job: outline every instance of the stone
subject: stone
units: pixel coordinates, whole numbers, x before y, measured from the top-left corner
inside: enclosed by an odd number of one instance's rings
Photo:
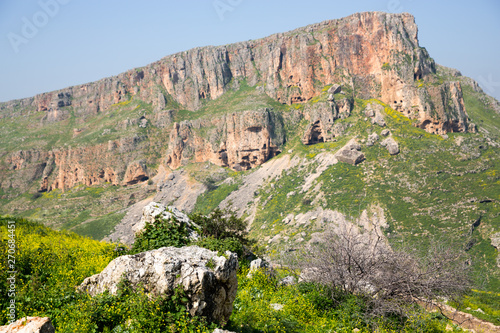
[[[376,124],[382,127],[384,127],[386,124],[384,119],[381,113],[377,111],[375,114],[375,116],[372,120],[372,124]]]
[[[221,329],[218,328],[216,329],[211,333],[234,333],[236,332]]]
[[[490,236],[490,238],[492,246],[494,246],[499,253],[500,251],[500,232],[496,232]],[[500,255],[497,255],[497,266],[500,267]]]
[[[391,155],[395,155],[399,153],[399,148],[398,144],[392,137],[388,137],[380,143],[382,146],[386,147],[386,148]]]
[[[375,142],[379,140],[379,138],[378,134],[374,132],[375,133],[370,134],[368,137],[366,145],[369,146],[373,146]]]
[[[354,150],[347,150],[347,149],[339,152],[336,156],[339,161],[353,165],[359,164],[361,162],[365,159],[364,154],[358,151]]]
[[[294,276],[287,276],[280,280],[279,285],[283,285],[287,286],[296,284],[296,280]]]
[[[167,295],[172,295],[176,287],[180,286],[189,300],[186,305],[188,312],[193,316],[206,316],[209,321],[227,322],[231,314],[233,302],[236,296],[238,260],[236,254],[226,251],[225,256],[218,256],[217,252],[194,246],[180,248],[166,247],[137,254],[120,256],[109,263],[107,267],[100,273],[87,278],[83,282],[77,289],[81,292],[86,292],[92,297],[107,291],[114,295],[117,293],[120,282],[124,279],[128,281],[132,288],[144,288],[144,292],[152,296]]]
[[[358,143],[353,140],[351,140],[335,154],[337,160],[344,163],[348,163],[352,165],[360,164],[365,158],[364,154],[360,152],[361,147]]]
[[[151,202],[145,206],[142,211],[142,216],[139,222],[132,227],[133,232],[136,234],[143,230],[147,222],[148,223],[154,223],[158,219],[164,220],[166,221],[173,218],[179,223],[186,223],[188,232],[190,240],[194,241],[198,240],[199,236],[195,229],[198,229],[199,227],[195,225],[187,215],[176,208],[172,206],[165,206],[159,203],[155,202]]]
[[[391,132],[387,129],[383,129],[385,130],[382,130],[381,135],[384,136],[388,136],[390,133]]]
[[[365,115],[366,117],[370,117],[370,118],[375,116],[375,114],[374,110],[370,109],[366,109],[368,110],[365,110]]]
[[[266,272],[266,273],[270,272],[270,267],[269,263],[264,260],[260,258],[258,258],[250,262],[250,267],[249,271],[247,275],[248,278],[251,278],[253,274],[254,273],[259,270],[262,270]]]
[[[338,84],[334,84],[328,89],[328,93],[330,94],[334,94],[342,92],[341,91],[341,86]]]
[[[284,307],[284,305],[282,304],[276,303],[272,303],[270,304],[271,308],[272,308],[276,311],[279,311],[283,309]]]
[[[2,326],[0,328],[0,333],[55,333],[55,330],[52,324],[50,319],[47,317],[24,317],[8,325]]]

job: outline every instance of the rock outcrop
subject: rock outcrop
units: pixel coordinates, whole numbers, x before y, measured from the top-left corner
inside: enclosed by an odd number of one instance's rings
[[[368,146],[373,146],[379,139],[379,138],[378,134],[374,132],[375,133],[370,134],[368,137],[366,144]]]
[[[352,109],[352,101],[346,98],[336,101],[334,99],[332,94],[329,101],[325,102],[320,102],[310,105],[306,105],[304,112],[304,118],[309,121],[302,138],[302,143],[307,145],[331,141],[336,137],[342,135],[342,129],[335,124],[335,120],[340,118],[343,119],[349,116]],[[335,91],[340,89],[338,85],[334,85]]]
[[[157,220],[161,220],[166,221],[173,220],[177,223],[182,223],[186,225],[190,240],[196,241],[199,237],[198,233],[195,230],[195,228],[200,228],[194,224],[188,216],[176,208],[172,206],[167,207],[163,205],[156,202],[151,202],[144,207],[142,212],[142,216],[139,222],[131,227],[132,232],[136,234],[142,231],[147,223],[154,224]]]
[[[174,169],[191,162],[202,162],[209,161],[217,165],[231,168],[238,171],[247,170],[263,163],[280,152],[279,147],[285,141],[283,121],[278,113],[266,108],[255,111],[248,111],[227,114],[217,118],[203,118],[191,121],[184,121],[180,123],[174,123],[170,136],[170,141],[165,164]]]
[[[149,177],[145,161],[137,159],[144,153],[140,150],[149,144],[144,137],[132,136],[122,138],[111,143],[73,148],[58,148],[47,151],[40,149],[20,150],[7,155],[5,160],[7,168],[0,179],[0,187],[5,189],[11,187],[25,190],[36,181],[38,185],[36,190],[43,192],[58,189],[66,190],[80,184],[88,186],[105,183],[131,185],[148,179]]]
[[[11,324],[4,326],[0,327],[0,333],[54,333],[55,331],[50,319],[46,317],[24,317]]]
[[[206,316],[210,321],[226,322],[231,314],[233,302],[235,298],[237,289],[237,270],[238,266],[237,255],[227,251],[224,256],[218,256],[216,252],[194,246],[180,248],[166,247],[133,255],[127,255],[116,258],[100,273],[86,278],[79,288],[80,292],[88,292],[92,297],[107,290],[112,294],[116,294],[120,281],[125,278],[133,288],[143,287],[145,292],[153,296],[162,295],[172,295],[177,286],[182,287],[188,299],[187,309],[191,315]]]

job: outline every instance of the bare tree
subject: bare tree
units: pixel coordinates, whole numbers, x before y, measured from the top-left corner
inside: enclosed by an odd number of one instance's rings
[[[324,241],[313,245],[300,255],[301,259],[296,262],[302,271],[301,277],[305,280],[314,281],[331,286],[332,290],[363,295],[367,296],[372,314],[378,315],[391,313],[405,315],[409,305],[417,303],[429,303],[440,297],[456,300],[471,288],[470,267],[464,251],[442,240],[432,239],[426,250],[403,246],[392,250],[385,238],[374,230],[367,232],[361,232],[358,227],[351,224],[325,234]]]

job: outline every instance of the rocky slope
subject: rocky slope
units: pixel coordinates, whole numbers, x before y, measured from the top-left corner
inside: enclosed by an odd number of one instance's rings
[[[496,265],[497,251],[488,239],[500,231],[498,186],[500,103],[484,93],[474,80],[462,76],[458,71],[437,65],[418,41],[418,30],[412,15],[369,12],[320,23],[256,40],[221,46],[198,48],[168,56],[155,63],[95,82],[0,104],[0,212],[39,218],[50,216],[52,224],[99,238],[109,235],[117,223],[115,233],[135,224],[140,211],[153,199],[186,210],[206,213],[217,206],[232,208],[251,223],[252,234],[270,254],[295,247],[318,238],[329,226],[352,222],[367,228],[373,226],[384,229],[390,241],[404,234],[412,238],[448,232],[473,238],[467,246],[492,267]]]

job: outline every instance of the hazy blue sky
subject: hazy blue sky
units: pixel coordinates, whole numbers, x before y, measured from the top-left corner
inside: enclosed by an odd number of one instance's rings
[[[500,100],[500,0],[453,1],[433,0],[360,0],[356,1],[320,0],[181,0],[176,1],[158,0],[137,1],[119,0],[42,0],[38,1],[0,0],[0,101],[32,96],[36,94],[96,80],[156,61],[167,55],[199,46],[224,44],[263,37],[329,19],[338,18],[363,11],[409,12],[415,16],[419,29],[420,44],[428,49],[431,56],[440,64],[458,69],[464,74],[477,80],[486,91]]]

